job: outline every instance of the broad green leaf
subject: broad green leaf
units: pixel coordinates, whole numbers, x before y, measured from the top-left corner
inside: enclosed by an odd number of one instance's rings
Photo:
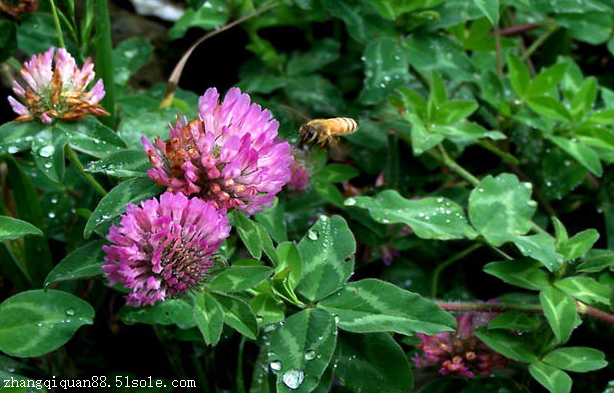
[[[258,224],[247,217],[244,213],[237,211],[236,210],[234,215],[237,232],[249,252],[255,259],[259,260],[262,255],[262,241],[258,229]]]
[[[530,85],[527,92],[528,96],[533,97],[540,97],[555,87],[561,80],[567,71],[569,64],[565,62],[563,63],[559,63],[552,66],[539,73],[533,80]]]
[[[33,225],[27,222],[7,216],[0,216],[0,241],[16,239],[23,236],[28,235],[43,235],[42,231]]]
[[[301,281],[302,273],[302,258],[299,250],[296,244],[292,242],[285,242],[278,245],[277,252],[279,259],[279,263],[276,269],[276,273],[286,271],[288,279],[288,283],[291,289],[295,289]]]
[[[434,147],[444,139],[444,135],[433,132],[426,127],[425,122],[413,113],[407,113],[404,117],[411,126],[411,139],[410,141],[414,155],[418,156],[424,152]]]
[[[209,0],[197,9],[189,8],[184,12],[182,16],[169,31],[169,39],[174,40],[183,37],[189,28],[196,27],[207,30],[221,27],[223,25],[227,22],[230,12],[228,4],[222,0]]]
[[[606,125],[614,123],[614,109],[604,109],[602,110],[596,111],[592,113],[588,120],[590,122],[601,125]]]
[[[206,343],[210,345],[214,345],[219,341],[222,331],[224,319],[224,314],[221,307],[215,299],[211,295],[206,292],[199,292],[194,297],[194,301],[193,316],[197,326],[200,331],[201,332]]]
[[[557,218],[555,217],[551,217],[552,221],[555,231],[556,245],[557,249],[563,244],[567,242],[569,240],[568,233],[565,227],[561,221]]]
[[[284,303],[270,294],[263,293],[254,297],[250,302],[250,307],[255,315],[256,315],[261,325],[266,324],[274,324],[283,321],[285,317]]]
[[[524,362],[532,362],[538,359],[530,345],[523,337],[513,334],[507,331],[498,329],[488,330],[484,327],[476,329],[476,336],[494,350],[499,353],[511,359]]]
[[[473,113],[478,109],[478,104],[473,101],[448,101],[437,106],[431,117],[432,121],[436,124],[441,125],[452,125],[462,121]]]
[[[507,58],[507,62],[509,70],[510,80],[513,89],[519,97],[524,97],[529,87],[531,81],[529,68],[515,55],[510,53]]]
[[[407,83],[410,79],[409,72],[409,57],[407,51],[396,39],[386,36],[381,36],[371,41],[367,46],[364,53],[365,71],[365,75],[364,88],[360,95],[360,101],[364,104],[374,104],[380,102],[395,90],[399,86]]]
[[[602,352],[596,349],[585,347],[568,347],[564,348],[559,348],[549,353],[543,358],[543,362],[567,371],[578,372],[585,372],[597,370],[607,366],[609,364],[605,359],[605,354]]]
[[[549,287],[540,291],[540,301],[545,315],[559,343],[565,343],[569,338],[575,326],[576,316],[576,306],[573,299],[558,289],[553,287]]]
[[[593,45],[600,45],[605,43],[611,35],[612,27],[612,20],[606,12],[585,12],[578,13],[562,13],[558,15],[556,19],[559,24],[567,28],[569,35],[575,39],[583,41]],[[607,8],[611,10],[611,3]]]
[[[30,55],[41,53],[47,50],[52,46],[59,47],[59,44],[56,32],[54,28],[54,22],[51,13],[47,12],[34,12],[23,14],[17,27],[17,35],[18,47]]]
[[[212,293],[212,295],[221,307],[224,313],[224,322],[248,338],[255,339],[258,334],[258,324],[248,304],[240,299],[220,294]]]
[[[273,206],[263,212],[255,214],[254,216],[256,220],[277,243],[281,243],[287,241],[287,228],[284,216],[284,208],[276,198]]]
[[[37,122],[18,122],[14,121],[5,123],[0,126],[0,154],[14,154],[29,148],[36,135],[50,126]]]
[[[287,392],[308,393],[316,388],[322,375],[330,362],[335,349],[337,338],[336,325],[333,316],[324,311],[317,309],[306,309],[295,314],[284,321],[283,325],[277,328],[271,335],[271,343],[268,354],[269,367],[277,377],[277,393]]]
[[[341,19],[345,22],[349,34],[353,39],[362,44],[368,44],[381,35],[394,36],[394,27],[392,21],[385,19],[378,15],[364,15],[368,12],[365,9],[367,5],[363,2],[350,0],[323,0],[322,3],[324,9],[335,17]]]
[[[572,100],[571,109],[572,116],[575,118],[580,118],[584,116],[592,108],[597,96],[597,83],[595,77],[590,77],[585,80],[579,90],[574,95]]]
[[[223,271],[214,277],[208,286],[209,289],[221,292],[233,292],[242,291],[254,287],[263,281],[271,275],[272,271],[269,267],[261,266],[233,266]]]
[[[55,282],[95,276],[103,273],[101,269],[103,264],[104,254],[102,247],[106,242],[102,240],[89,243],[68,254],[63,260],[59,262],[47,276],[45,280],[45,288]]]
[[[429,97],[429,106],[434,106],[439,105],[447,101],[448,97],[443,79],[441,77],[437,72],[433,71],[431,74],[431,89]]]
[[[360,170],[356,168],[347,165],[337,164],[329,164],[318,171],[315,176],[319,181],[334,183],[338,183],[349,180],[356,177],[360,175]]]
[[[114,131],[104,125],[94,118],[90,116],[76,122],[64,122],[58,123],[54,126],[65,132],[69,139],[68,144],[76,150],[90,155],[94,157],[101,158],[127,147],[121,139]]]
[[[412,390],[413,380],[408,360],[403,350],[389,334],[382,333],[356,334],[344,333],[339,335],[338,345],[339,349],[336,363],[335,374],[343,386],[349,388],[353,391],[359,391],[365,393],[406,393]]]
[[[488,329],[501,329],[521,331],[528,331],[536,329],[541,325],[540,321],[533,315],[518,311],[510,311],[498,315],[488,323]]]
[[[473,1],[488,19],[493,26],[497,25],[499,20],[499,0],[473,0]]]
[[[381,332],[395,332],[407,335],[411,335],[416,332],[428,334],[434,334],[447,330],[452,330],[455,325],[455,319],[433,303],[412,292],[406,291],[392,284],[374,279],[367,279],[346,284],[341,290],[320,302],[317,306],[338,316],[340,328],[348,331],[360,333]]]
[[[34,159],[39,169],[54,182],[58,183],[62,182],[64,176],[65,166],[64,148],[68,141],[68,137],[60,130],[56,128],[48,128],[37,134],[32,143],[32,151]]]
[[[496,177],[487,176],[473,189],[470,195],[468,208],[470,221],[480,234],[496,246],[503,244],[512,237],[525,234],[531,227],[531,219],[536,209],[536,203],[530,199],[531,195],[531,187],[521,183],[514,174],[504,173]]]
[[[561,137],[553,136],[548,136],[549,139],[579,162],[583,166],[597,176],[601,176],[603,169],[599,157],[595,151],[581,143]]]
[[[549,235],[544,233],[527,236],[515,236],[510,238],[514,243],[522,254],[535,259],[539,261],[551,271],[558,270],[563,261],[563,257],[558,253],[556,252],[555,239]]]
[[[339,216],[321,216],[301,240],[298,246],[299,252],[303,258],[302,273],[302,278],[297,288],[297,292],[311,301],[317,301],[333,293],[345,283],[353,271],[354,266],[353,255],[356,250],[356,244],[353,235],[344,219]]]
[[[138,323],[166,325],[176,325],[182,329],[188,329],[196,326],[196,322],[194,318],[192,305],[185,299],[167,299],[162,302],[158,302],[153,306],[132,307],[126,306],[119,311],[123,321],[127,324],[134,324]]]
[[[489,263],[484,267],[484,271],[489,274],[493,275],[510,284],[518,286],[522,288],[533,290],[539,290],[548,287],[548,275],[540,268],[540,264],[535,261],[528,259],[520,259],[516,260],[509,260]]]
[[[594,229],[589,229],[579,233],[575,235],[561,246],[559,251],[563,254],[565,260],[571,260],[582,256],[587,253],[598,239],[600,234]]]
[[[17,24],[11,20],[7,19],[0,19],[0,62],[4,62],[13,55],[17,47],[16,26]]]
[[[340,42],[330,38],[325,38],[315,42],[312,49],[307,52],[293,56],[286,65],[286,72],[289,76],[310,74],[339,59],[340,55]]]
[[[579,272],[593,273],[601,271],[610,266],[614,265],[614,252],[607,250],[598,250],[600,251],[597,255],[592,255],[579,265],[576,270]],[[594,253],[597,250],[593,250]]]
[[[529,98],[528,102],[527,102],[530,108],[540,115],[556,120],[564,122],[572,122],[572,116],[568,109],[558,100],[548,96],[537,96]]]
[[[536,362],[529,365],[529,372],[537,381],[552,393],[569,393],[571,389],[572,381],[568,374],[556,368],[542,362]]]
[[[151,60],[154,48],[152,44],[144,37],[136,37],[124,40],[114,48],[113,53],[114,82],[119,85],[126,85],[132,75]]]
[[[598,303],[609,305],[612,291],[610,287],[600,283],[589,277],[568,277],[558,281],[554,285],[561,290],[571,296],[589,304]]]
[[[97,161],[92,162],[86,167],[86,171],[92,173],[102,173],[109,176],[120,177],[142,177],[151,167],[146,154],[141,150],[122,150],[118,152],[111,154]]]
[[[31,357],[43,355],[56,349],[65,344],[74,334],[80,326],[93,323],[94,310],[88,303],[73,295],[65,292],[53,290],[33,290],[19,293],[5,300],[0,306],[0,350],[11,356],[22,357]]]
[[[458,204],[442,197],[430,197],[417,200],[411,200],[403,198],[395,190],[386,190],[373,197],[360,197],[348,198],[345,202],[345,206],[354,206],[369,210],[372,217],[377,221],[384,224],[397,223],[402,223],[411,227],[419,238],[444,240],[468,238],[475,238],[475,232],[469,225],[462,209]]]
[[[142,201],[161,193],[163,189],[147,178],[135,178],[123,182],[119,184],[108,193],[100,202],[92,214],[89,218],[84,230],[84,237],[89,238],[93,231],[100,225],[111,220],[124,211],[126,204],[133,203],[137,204]]]

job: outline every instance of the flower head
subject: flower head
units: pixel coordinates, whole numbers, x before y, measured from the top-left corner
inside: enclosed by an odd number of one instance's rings
[[[107,237],[112,245],[102,247],[106,254],[104,264],[102,268],[111,284],[121,284],[132,292],[126,296],[127,304],[132,306],[153,305],[156,301],[185,292],[202,281],[209,267],[214,263],[209,259],[229,233],[228,219],[209,204],[197,198],[190,199],[182,194],[174,194],[167,192],[160,196],[159,201],[155,198],[141,202],[140,206],[129,204],[119,226],[112,226]]]
[[[209,88],[199,100],[199,119],[188,122],[178,118],[175,126],[170,126],[170,139],[166,142],[159,138],[155,139],[155,147],[146,137],[141,138],[153,168],[147,174],[159,185],[167,187],[169,191],[182,193],[188,196],[194,195],[211,202],[219,209],[237,209],[252,215],[270,206],[274,197],[290,179],[293,159],[290,144],[278,140],[278,122],[271,119],[271,113],[250,101],[249,95],[243,93],[237,88],[230,89],[220,104],[217,89]]]
[[[458,326],[456,332],[444,332],[434,335],[416,334],[421,341],[418,347],[423,356],[416,354],[414,360],[416,367],[423,368],[434,366],[439,367],[439,373],[443,375],[450,374],[456,374],[470,379],[476,375],[491,375],[495,369],[504,369],[508,359],[494,351],[474,335],[474,329],[487,324],[496,314],[488,313],[464,313],[457,317]]]
[[[310,181],[309,177],[310,173],[307,163],[307,159],[304,152],[295,149],[293,153],[294,160],[290,168],[291,170],[291,175],[290,179],[286,185],[287,190],[291,192],[298,193],[302,193],[309,187]]]
[[[13,91],[22,100],[20,102],[9,95],[8,99],[15,113],[19,115],[15,120],[20,121],[31,121],[37,118],[44,123],[50,123],[57,119],[65,121],[75,121],[83,118],[88,114],[99,116],[105,116],[109,114],[98,104],[104,96],[105,92],[102,79],[98,80],[91,89],[86,90],[95,77],[94,66],[90,58],[88,58],[81,69],[77,66],[74,58],[62,47],[56,51],[53,47],[46,52],[34,56],[22,66],[21,75],[26,83],[26,88],[22,87],[17,81],[13,81]]]

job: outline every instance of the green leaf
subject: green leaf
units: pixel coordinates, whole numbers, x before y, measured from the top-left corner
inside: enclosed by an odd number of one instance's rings
[[[123,40],[113,51],[113,61],[114,83],[122,86],[127,84],[131,76],[144,66],[151,61],[154,47],[145,37],[136,37]]]
[[[307,52],[293,56],[288,62],[286,66],[286,72],[288,76],[305,75],[317,71],[323,67],[339,59],[341,46],[339,42],[330,38],[325,38],[315,42],[311,50]]]
[[[303,258],[302,277],[297,289],[298,293],[312,301],[320,300],[339,289],[347,280],[353,271],[354,265],[353,256],[356,250],[356,244],[353,235],[344,219],[339,216],[321,216],[317,222],[313,225],[299,243],[298,247],[300,254]]]
[[[100,240],[85,245],[72,252],[59,262],[47,276],[45,280],[45,288],[51,284],[56,282],[75,279],[95,276],[103,273],[101,269],[103,264],[104,254],[102,246],[107,242]]]
[[[385,35],[389,36],[394,34],[394,29],[392,21],[383,18],[378,15],[366,15],[368,11],[364,9],[365,3],[357,1],[322,0],[322,4],[326,11],[327,11],[335,17],[343,20],[347,26],[348,33],[353,39],[362,44],[368,44],[378,37]]]
[[[93,323],[94,309],[86,302],[69,293],[53,290],[32,290],[19,293],[5,300],[0,306],[0,350],[11,356],[24,357],[31,357],[43,355],[56,349],[65,344],[74,334],[80,326]]]
[[[381,332],[395,332],[407,335],[411,335],[416,332],[428,334],[434,334],[447,330],[452,330],[456,324],[454,318],[433,303],[412,292],[406,291],[392,284],[374,279],[367,279],[347,284],[338,292],[321,301],[317,306],[338,316],[340,327],[345,330],[358,333]]]
[[[600,303],[608,305],[610,304],[611,288],[608,286],[600,283],[589,277],[581,277],[568,277],[558,281],[554,285],[561,290],[570,296],[581,300],[589,304]]]
[[[487,345],[497,352],[511,359],[524,362],[532,362],[538,359],[533,350],[523,337],[511,333],[507,331],[498,329],[488,330],[484,327],[476,329],[475,335]]]
[[[336,186],[332,184],[327,182],[323,182],[316,179],[313,179],[311,183],[311,187],[325,200],[335,205],[335,206],[342,207],[343,205],[344,198],[342,194]]]
[[[32,142],[32,150],[34,159],[39,169],[56,184],[62,182],[64,176],[65,166],[64,148],[68,141],[68,137],[60,130],[56,128],[47,128],[36,135]]]
[[[499,20],[499,0],[473,0],[476,5],[489,20],[493,26],[497,25]]]
[[[193,316],[198,328],[202,334],[205,341],[208,345],[215,345],[219,340],[222,332],[224,319],[224,314],[220,305],[211,295],[205,292],[198,292],[194,297],[194,301]]]
[[[262,241],[258,229],[257,223],[248,218],[243,212],[235,211],[234,215],[237,232],[252,257],[258,260],[262,257]]]
[[[263,293],[254,297],[250,302],[250,307],[255,315],[262,319],[259,321],[261,325],[278,323],[284,320],[285,316],[284,303],[269,294]]]
[[[576,305],[572,298],[554,287],[550,287],[543,289],[540,293],[540,301],[545,315],[559,343],[563,343],[568,340],[575,326],[576,316]]]
[[[18,122],[14,121],[5,123],[0,126],[0,154],[14,154],[25,150],[29,148],[36,135],[50,126],[37,122]]]
[[[120,177],[142,177],[151,167],[146,154],[141,150],[123,150],[111,154],[97,161],[92,162],[86,167],[86,171],[92,173],[101,173],[109,176]]]
[[[279,259],[279,263],[276,269],[276,273],[287,271],[288,283],[291,289],[295,289],[301,281],[302,273],[302,260],[301,255],[297,246],[294,242],[285,242],[278,245],[277,252]]]
[[[529,365],[529,372],[537,381],[552,393],[569,393],[571,389],[572,381],[568,374],[556,368],[542,362],[536,362]]]
[[[321,310],[315,309],[306,309],[286,319],[283,325],[276,329],[271,336],[271,343],[268,354],[269,367],[277,377],[277,392],[311,392],[318,384],[320,379],[331,359],[336,345],[336,326],[333,316]]]
[[[463,120],[477,110],[479,106],[475,101],[449,101],[443,103],[436,107],[435,112],[431,117],[432,121],[436,124],[441,125],[453,125]]]
[[[126,306],[120,310],[120,314],[124,322],[128,324],[142,323],[149,324],[171,325],[175,324],[182,329],[188,329],[196,326],[196,322],[194,318],[192,305],[185,299],[167,299],[162,302],[158,302],[153,306],[132,307]]]
[[[558,250],[560,246],[561,245],[565,243],[569,240],[568,233],[563,223],[557,218],[553,216],[551,219],[555,230],[556,246]]]
[[[433,239],[444,240],[468,238],[475,238],[475,231],[470,227],[460,206],[454,202],[442,197],[430,197],[417,200],[411,200],[403,198],[395,190],[386,190],[373,197],[362,197],[348,198],[345,202],[345,206],[354,206],[369,210],[372,217],[377,221],[384,224],[395,223],[402,223],[410,226],[418,237],[425,239]]]
[[[111,220],[124,211],[126,204],[131,203],[137,203],[161,193],[163,189],[147,178],[135,178],[123,182],[119,184],[108,193],[100,202],[92,214],[89,218],[84,230],[84,237],[89,238],[93,231],[100,225]]]
[[[11,57],[14,53],[17,47],[16,27],[16,23],[8,19],[0,19],[0,62],[4,62]]]
[[[514,242],[516,246],[523,255],[533,258],[539,261],[551,271],[555,271],[559,269],[563,261],[563,257],[558,253],[556,252],[555,239],[548,234],[542,233],[536,235],[524,236],[516,236],[509,239]]]
[[[564,138],[550,135],[548,138],[550,140],[575,159],[583,166],[597,176],[601,176],[603,169],[599,157],[595,151],[589,147],[588,147],[583,144]]]
[[[605,109],[593,112],[591,116],[589,117],[588,121],[595,124],[604,125],[608,125],[614,123],[614,109]]]
[[[337,164],[329,164],[321,169],[315,174],[315,178],[323,182],[338,183],[349,180],[356,177],[360,175],[360,170],[356,168],[347,165]]]
[[[509,260],[489,263],[484,267],[484,271],[489,274],[493,275],[510,284],[518,286],[522,288],[533,290],[539,290],[548,287],[548,275],[540,268],[540,264],[533,260],[529,259],[520,259],[516,260]]]
[[[224,322],[248,338],[255,339],[258,334],[258,324],[248,304],[240,299],[220,294],[212,293],[212,295],[221,307],[224,313]]]
[[[342,385],[354,391],[359,391],[365,393],[404,393],[412,391],[413,380],[408,360],[403,350],[390,335],[383,333],[357,334],[344,333],[339,335],[337,359],[335,373]]]
[[[528,88],[527,95],[532,98],[541,97],[555,87],[562,79],[567,71],[569,64],[565,62],[556,64],[539,73],[533,80]]]
[[[183,37],[189,28],[196,27],[207,30],[211,29],[218,28],[225,24],[228,20],[230,12],[228,4],[222,0],[209,0],[197,9],[189,8],[184,12],[182,16],[169,31],[169,39],[174,40]]]
[[[536,203],[530,199],[531,195],[531,187],[521,183],[514,174],[504,173],[496,177],[487,176],[473,189],[470,195],[468,208],[470,220],[479,233],[496,246],[503,244],[512,237],[525,234],[531,227],[531,219],[536,209]]]
[[[448,98],[444,82],[440,75],[434,70],[431,74],[431,89],[429,97],[429,106],[433,106],[442,104],[448,100]]]
[[[574,95],[572,99],[571,110],[572,115],[575,118],[581,118],[592,108],[597,96],[597,83],[595,77],[591,77],[584,80],[579,90]]]
[[[592,256],[579,265],[576,270],[579,272],[592,273],[598,272],[603,270],[608,267],[614,265],[614,252],[607,250],[600,250],[599,254]],[[593,250],[594,252],[598,250]]]
[[[272,271],[269,267],[261,266],[232,266],[213,278],[208,287],[211,290],[222,292],[233,292],[242,291],[254,287],[263,281],[271,275]]]
[[[374,104],[380,102],[395,90],[399,86],[406,84],[409,80],[409,57],[406,49],[396,40],[387,36],[381,36],[371,41],[367,46],[364,53],[365,71],[365,75],[364,88],[361,93],[359,99],[364,104]]]
[[[28,235],[43,235],[42,231],[33,225],[27,222],[7,216],[0,216],[0,241],[16,239],[23,236]]]
[[[510,53],[507,58],[508,67],[509,69],[510,81],[513,89],[519,97],[524,97],[526,94],[529,87],[531,81],[530,76],[530,72],[527,66],[514,54]]]
[[[537,329],[541,324],[539,320],[535,316],[519,311],[510,311],[498,315],[488,323],[488,329],[501,329],[523,331],[529,331]]]
[[[273,206],[263,212],[255,214],[254,216],[256,220],[277,243],[281,243],[287,241],[287,227],[284,218],[284,208],[276,198]]]
[[[94,157],[101,158],[127,147],[121,139],[114,131],[104,125],[94,118],[90,116],[76,122],[64,122],[58,123],[54,126],[65,132],[69,139],[69,145],[76,150],[90,155]]]
[[[599,233],[594,229],[589,229],[579,233],[575,235],[561,246],[559,250],[563,255],[565,260],[571,260],[582,256],[588,252],[592,247],[599,237]]]
[[[558,100],[548,96],[537,96],[529,98],[528,103],[529,107],[537,113],[551,119],[567,122],[572,122],[572,116],[568,109]]]
[[[47,50],[52,46],[59,47],[59,43],[55,29],[52,15],[48,12],[34,12],[25,14],[20,18],[20,22],[17,26],[17,35],[18,47],[30,55],[41,53]]]
[[[549,353],[543,358],[543,362],[567,371],[578,372],[585,372],[597,370],[607,366],[609,364],[605,359],[605,354],[602,352],[596,349],[585,347],[569,347],[565,348],[559,348]]]

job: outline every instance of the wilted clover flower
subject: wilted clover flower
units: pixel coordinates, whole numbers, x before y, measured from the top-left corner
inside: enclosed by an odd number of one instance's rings
[[[155,198],[141,202],[140,206],[129,204],[119,226],[112,226],[107,237],[112,245],[102,247],[106,255],[102,269],[112,285],[119,284],[132,291],[126,296],[127,304],[133,306],[152,305],[157,301],[183,293],[201,282],[212,263],[210,258],[229,233],[228,219],[208,203],[197,198],[190,199],[182,194],[174,194],[167,192],[160,196],[159,201]]]
[[[217,89],[209,88],[199,100],[199,119],[188,122],[178,119],[176,125],[170,127],[170,139],[166,142],[159,138],[155,140],[156,149],[146,137],[141,139],[152,166],[147,175],[159,185],[167,187],[169,191],[182,193],[189,196],[195,195],[213,203],[220,209],[237,209],[252,215],[270,206],[274,197],[290,179],[293,159],[290,144],[278,140],[278,122],[271,119],[271,113],[250,101],[250,96],[235,88],[230,89],[220,104]]]
[[[44,123],[50,123],[57,119],[65,121],[75,121],[83,118],[88,114],[99,116],[110,115],[98,104],[105,95],[103,82],[100,78],[90,90],[86,90],[95,77],[94,66],[90,58],[88,58],[81,69],[77,66],[74,58],[63,48],[58,48],[57,53],[53,47],[46,52],[32,56],[30,60],[24,63],[21,70],[21,75],[26,83],[26,88],[22,87],[17,81],[13,81],[13,90],[22,103],[9,95],[8,99],[15,113],[19,115],[15,120],[20,121],[31,121],[38,118]]]
[[[417,368],[439,367],[439,373],[443,375],[450,374],[456,374],[470,379],[476,375],[491,375],[495,369],[503,369],[509,359],[497,353],[475,336],[474,329],[487,324],[496,314],[490,313],[464,313],[457,317],[458,328],[453,332],[444,332],[434,335],[416,334],[421,341],[418,347],[423,356],[417,353],[413,359]]]
[[[2,11],[14,19],[18,19],[20,15],[36,11],[38,9],[39,1],[37,0],[0,0],[0,10]]]

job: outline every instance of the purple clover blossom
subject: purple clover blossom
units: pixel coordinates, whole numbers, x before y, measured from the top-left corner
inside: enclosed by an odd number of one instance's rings
[[[197,198],[188,199],[185,195],[166,192],[159,197],[141,202],[140,206],[128,204],[119,226],[112,226],[107,237],[112,245],[102,247],[106,255],[102,269],[112,285],[119,284],[132,291],[126,296],[128,306],[154,305],[157,301],[178,295],[198,285],[203,279],[208,269],[213,263],[210,258],[230,232],[227,217],[218,211],[210,204]]]
[[[310,182],[310,171],[307,165],[307,158],[305,152],[295,149],[294,148],[293,154],[294,160],[291,166],[291,175],[290,179],[286,185],[287,190],[293,193],[302,193],[308,189]]]
[[[87,88],[95,78],[94,65],[89,57],[81,69],[77,66],[74,58],[62,47],[57,50],[53,47],[41,54],[33,55],[30,60],[24,63],[21,70],[21,75],[26,84],[25,88],[16,81],[13,82],[13,91],[20,98],[21,102],[9,95],[8,99],[15,113],[19,115],[15,120],[24,122],[39,119],[44,123],[52,123],[56,118],[65,121],[75,121],[83,118],[88,114],[99,116],[108,116],[109,114],[98,104],[105,94],[102,78],[98,80],[88,92]]]
[[[238,209],[250,215],[270,207],[275,196],[290,179],[293,160],[290,145],[285,141],[278,141],[278,122],[271,119],[271,113],[251,101],[249,94],[242,94],[238,88],[231,88],[220,104],[217,89],[209,88],[199,100],[199,119],[188,122],[178,117],[175,127],[170,126],[170,139],[166,142],[160,138],[154,139],[155,147],[146,137],[142,138],[143,146],[153,167],[147,172],[150,178],[170,191],[190,196],[197,196],[212,203],[220,210]]]
[[[458,328],[453,332],[444,332],[434,335],[416,334],[421,342],[418,346],[419,351],[413,359],[417,368],[438,367],[441,375],[454,374],[471,379],[476,375],[486,376],[492,374],[495,369],[503,369],[509,360],[505,357],[497,353],[479,339],[474,333],[475,328],[485,325],[498,314],[490,313],[462,313],[457,318]]]

